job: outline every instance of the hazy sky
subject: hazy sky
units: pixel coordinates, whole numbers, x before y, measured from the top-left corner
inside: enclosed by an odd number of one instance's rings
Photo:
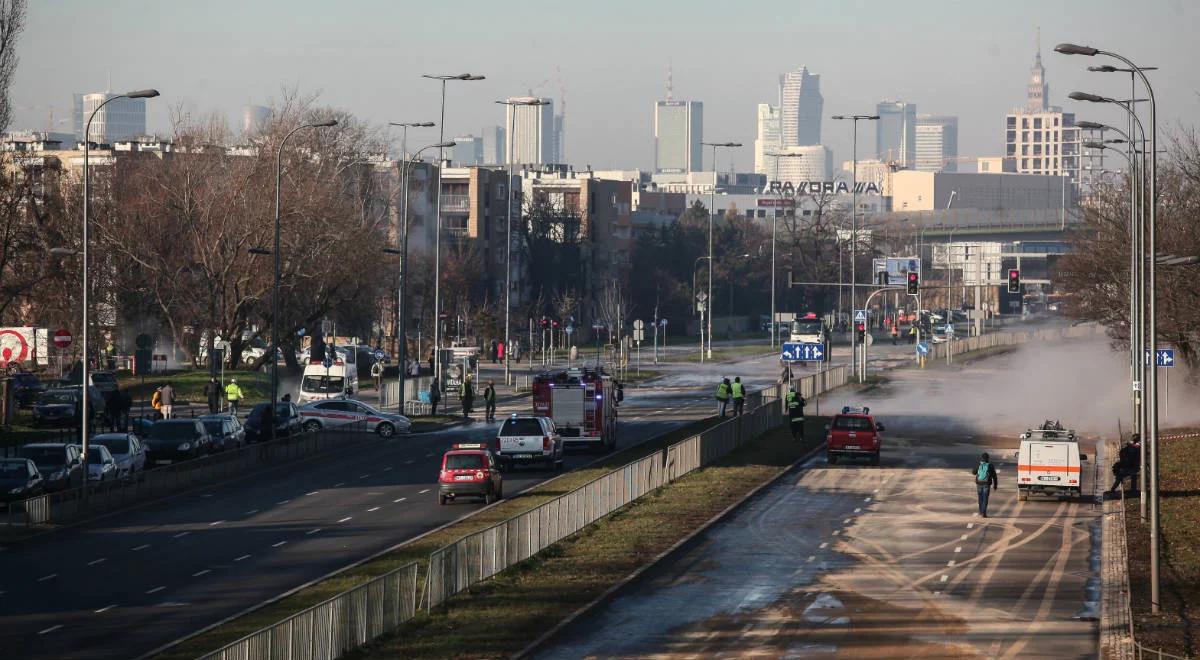
[[[236,128],[242,103],[266,104],[286,86],[295,86],[373,122],[438,120],[438,85],[420,74],[471,72],[488,76],[484,82],[451,83],[446,106],[446,135],[478,134],[483,126],[503,124],[503,109],[491,101],[532,91],[560,99],[559,79],[566,90],[566,159],[577,167],[650,168],[653,164],[653,102],[664,95],[668,62],[674,66],[675,98],[704,101],[706,140],[744,142],[732,155],[738,171],[752,170],[756,104],[775,100],[778,74],[801,64],[820,75],[826,115],[872,112],[879,99],[896,98],[916,103],[918,112],[960,116],[960,155],[997,155],[1003,148],[1003,114],[1023,102],[1039,25],[1052,102],[1076,111],[1079,117],[1125,125],[1118,109],[1073,103],[1064,96],[1076,89],[1125,98],[1130,87],[1127,75],[1087,73],[1086,66],[1102,59],[1054,54],[1052,45],[1068,40],[1122,53],[1142,65],[1163,67],[1153,74],[1161,126],[1193,125],[1200,116],[1200,46],[1194,32],[1200,21],[1200,4],[1192,0],[1006,0],[1002,2],[909,0],[903,2],[809,1],[611,0],[604,2],[365,1],[127,0],[35,0],[20,46],[21,61],[11,92],[18,111],[12,128],[47,129],[52,108],[57,130],[69,131],[71,93],[103,90],[110,75],[114,90],[156,86],[164,96],[149,102],[149,130],[166,131],[172,109],[223,113]],[[824,120],[822,138],[839,162],[850,155],[849,125]],[[874,131],[867,126],[859,141],[860,158],[874,150]],[[436,132],[409,134],[414,143],[436,142]],[[719,168],[730,167],[723,153]]]

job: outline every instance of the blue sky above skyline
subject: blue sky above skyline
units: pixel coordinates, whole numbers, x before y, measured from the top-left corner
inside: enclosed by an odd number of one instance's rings
[[[870,112],[885,97],[915,102],[919,113],[959,115],[961,155],[997,155],[1003,148],[1003,114],[1022,104],[1039,25],[1052,102],[1091,120],[1124,123],[1116,110],[1069,102],[1065,94],[1076,89],[1124,97],[1130,86],[1126,75],[1086,73],[1099,59],[1056,55],[1052,45],[1069,40],[1120,52],[1145,65],[1153,65],[1161,126],[1193,125],[1200,112],[1200,49],[1192,33],[1200,18],[1200,4],[1178,0],[1129,1],[884,2],[760,2],[749,5],[703,1],[568,3],[531,0],[509,5],[471,0],[456,3],[275,1],[250,3],[227,0],[188,3],[129,0],[100,3],[65,0],[31,2],[28,25],[20,45],[21,62],[11,92],[17,111],[12,128],[46,129],[52,114],[58,130],[69,130],[71,93],[102,90],[109,75],[114,89],[156,86],[164,96],[149,103],[149,130],[167,132],[171,111],[219,112],[236,128],[242,103],[266,104],[291,85],[373,122],[437,120],[438,86],[420,74],[468,71],[488,76],[486,81],[451,86],[447,105],[446,134],[479,134],[483,126],[503,124],[503,109],[492,100],[530,91],[560,100],[559,77],[567,90],[567,160],[578,167],[653,167],[653,103],[665,95],[668,63],[674,68],[675,98],[705,102],[705,139],[741,141],[747,146],[731,153],[738,171],[752,170],[756,104],[775,101],[778,74],[802,64],[820,75],[826,115]],[[849,125],[824,121],[822,138],[839,163],[850,157]],[[873,131],[859,137],[860,158],[874,151]],[[718,167],[730,167],[724,154]]]

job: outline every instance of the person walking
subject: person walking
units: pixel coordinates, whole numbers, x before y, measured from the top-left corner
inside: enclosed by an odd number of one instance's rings
[[[162,415],[162,401],[161,399],[162,387],[160,386],[154,390],[151,397],[150,404],[153,410],[153,418],[156,420],[160,419]]]
[[[719,415],[722,419],[725,417],[728,404],[731,392],[731,384],[727,376],[719,384],[716,393],[716,400],[718,401]]]
[[[1112,469],[1115,479],[1113,484],[1108,492],[1113,494],[1121,485],[1125,478],[1130,478],[1130,489],[1136,491],[1138,487],[1137,477],[1140,469],[1140,434],[1134,433],[1119,452],[1119,460],[1114,464]]]
[[[173,414],[174,388],[169,380],[160,388],[160,393],[161,411],[164,419],[171,419]]]
[[[105,399],[105,415],[112,431],[117,433],[122,399],[121,390],[117,390],[110,393]]]
[[[471,376],[467,375],[464,379],[460,389],[460,397],[462,408],[463,416],[469,420],[472,412],[474,397],[473,385]]]
[[[430,384],[429,397],[431,408],[431,416],[436,415],[441,396],[441,387],[438,377],[434,376]]]
[[[998,478],[996,469],[990,461],[990,455],[985,451],[981,456],[979,464],[974,468],[973,472],[977,489],[979,515],[984,518],[988,517],[987,513],[990,491],[998,489]]]
[[[899,323],[893,323],[890,329],[890,333],[892,344],[893,346],[897,345],[897,341],[899,336]]]
[[[130,418],[130,413],[132,406],[132,396],[128,390],[129,389],[117,391],[120,398],[120,432],[127,432]]]
[[[792,436],[794,441],[801,442],[804,440],[804,408],[807,402],[803,397],[796,389],[794,384],[785,397],[785,402]]]
[[[909,344],[915,344],[917,339],[917,325],[915,321],[914,321],[909,330],[908,335]]]
[[[745,402],[745,389],[740,380],[740,376],[735,378],[731,386],[731,392],[734,405],[734,416],[742,416]]]
[[[485,404],[485,420],[488,422],[495,422],[496,400],[496,393],[494,387],[494,380],[489,380],[483,393],[483,397]]]
[[[230,382],[225,388],[225,396],[229,404],[229,410],[230,414],[236,417],[238,413],[238,406],[243,397],[243,393],[235,378],[231,378]]]
[[[219,410],[220,398],[222,389],[215,375],[205,386],[203,392],[206,398],[210,414],[216,414]]]

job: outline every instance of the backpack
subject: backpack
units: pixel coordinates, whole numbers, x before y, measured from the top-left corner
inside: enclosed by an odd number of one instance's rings
[[[989,473],[990,463],[985,462],[981,462],[977,468],[976,473],[976,478],[977,482],[983,483],[989,481],[988,475]]]

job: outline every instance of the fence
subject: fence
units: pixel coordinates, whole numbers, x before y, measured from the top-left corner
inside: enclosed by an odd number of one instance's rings
[[[395,629],[415,616],[417,599],[417,563],[410,563],[251,634],[205,656],[200,660],[331,660],[368,643]]]
[[[289,438],[252,445],[137,473],[128,479],[92,484],[9,503],[4,508],[4,523],[10,526],[29,526],[47,524],[59,524],[145,502],[195,487],[210,484],[265,468],[375,439],[375,434],[367,432],[365,425],[355,424],[301,434]]]

